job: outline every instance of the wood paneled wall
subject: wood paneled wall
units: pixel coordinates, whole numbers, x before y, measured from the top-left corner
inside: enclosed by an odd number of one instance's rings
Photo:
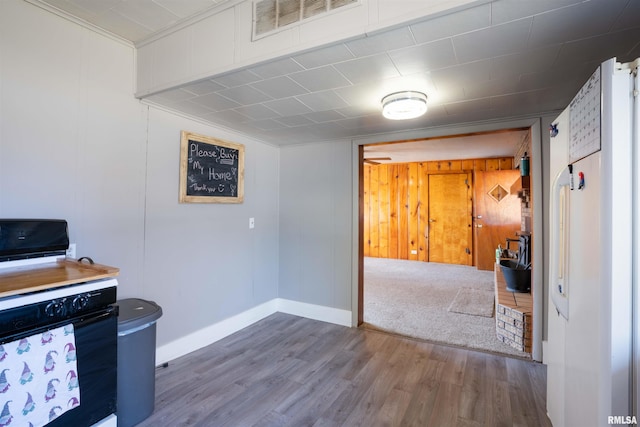
[[[364,194],[364,256],[428,261],[426,243],[424,233],[428,212],[428,175],[433,173],[454,172],[468,172],[513,169],[513,157],[499,158],[440,161],[370,165],[365,163],[363,172]]]

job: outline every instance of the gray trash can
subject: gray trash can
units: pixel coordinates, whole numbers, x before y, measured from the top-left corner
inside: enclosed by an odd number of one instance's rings
[[[129,427],[137,424],[151,415],[154,409],[155,395],[155,362],[156,340],[156,321],[162,316],[162,309],[154,302],[134,298],[117,301],[119,308],[118,325],[118,333],[117,412],[116,410],[118,427]]]

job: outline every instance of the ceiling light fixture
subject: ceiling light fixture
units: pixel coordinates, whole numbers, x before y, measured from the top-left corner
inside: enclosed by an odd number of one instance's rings
[[[390,93],[381,100],[383,112],[383,116],[388,119],[395,120],[403,120],[415,118],[424,114],[427,110],[427,97],[423,92],[409,91]]]

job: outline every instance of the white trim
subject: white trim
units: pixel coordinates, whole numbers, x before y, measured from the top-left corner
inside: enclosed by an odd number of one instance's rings
[[[162,364],[207,346],[220,340],[277,312],[281,312],[311,319],[318,320],[345,326],[351,326],[351,311],[277,298],[267,302],[178,339],[156,348],[156,364]]]
[[[350,327],[352,326],[352,315],[351,311],[329,307],[282,299],[277,299],[277,311],[284,313],[321,321],[332,323],[339,325]]]

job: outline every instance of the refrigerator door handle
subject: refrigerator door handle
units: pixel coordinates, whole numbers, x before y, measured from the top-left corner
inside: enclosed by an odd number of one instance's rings
[[[552,186],[551,209],[551,234],[552,238],[550,252],[550,293],[554,304],[558,313],[568,320],[569,314],[569,281],[567,265],[568,253],[568,229],[569,225],[567,222],[568,214],[568,192],[571,182],[571,173],[568,167],[562,170],[555,178]]]

